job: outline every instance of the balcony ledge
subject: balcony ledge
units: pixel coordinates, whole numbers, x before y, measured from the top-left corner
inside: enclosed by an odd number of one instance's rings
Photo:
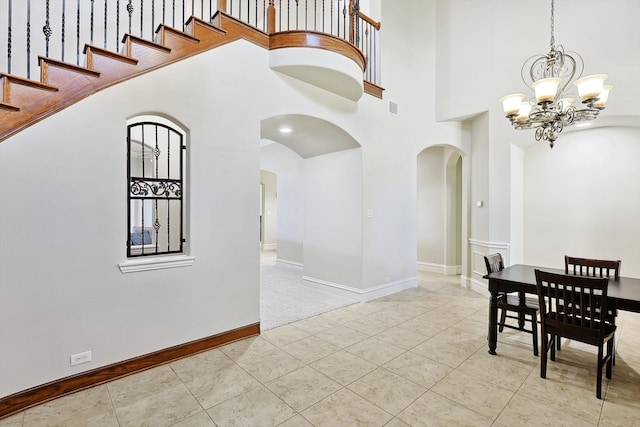
[[[363,74],[365,65],[365,59],[361,52],[350,43],[337,37],[321,33],[298,31],[289,31],[272,34],[270,38],[270,68],[277,71],[357,102],[364,92]]]

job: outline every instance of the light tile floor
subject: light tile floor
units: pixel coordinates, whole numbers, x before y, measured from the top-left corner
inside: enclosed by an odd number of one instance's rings
[[[566,340],[555,362],[549,362],[547,380],[539,378],[539,359],[531,354],[530,335],[512,331],[499,334],[497,356],[488,355],[486,340],[488,299],[459,286],[459,278],[419,272],[419,287],[366,303],[352,305],[267,331],[260,336],[233,343],[207,352],[61,398],[0,421],[0,426],[196,426],[276,426],[293,427],[316,426],[537,426],[640,426],[640,314],[621,313],[619,319],[617,363],[611,381],[604,380],[603,401],[595,398],[595,349]]]

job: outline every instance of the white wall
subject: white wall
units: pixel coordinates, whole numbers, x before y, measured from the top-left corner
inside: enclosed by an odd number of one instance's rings
[[[622,276],[640,277],[640,170],[637,163],[640,158],[640,128],[608,128],[572,132],[564,134],[552,150],[545,144],[535,145],[526,150],[524,166],[524,253],[525,261],[530,264],[553,267],[564,267],[564,255],[622,260]]]
[[[302,169],[303,165],[302,158],[290,149],[278,143],[272,143],[262,148],[260,157],[261,167],[276,173],[278,177],[277,188],[277,203],[278,207],[277,228],[277,259],[288,263],[303,264],[304,214],[304,185]]]
[[[261,249],[277,249],[277,234],[278,212],[277,191],[278,175],[270,171],[260,170],[260,179],[262,187],[262,198],[263,208],[261,213],[260,211],[262,226],[261,235]]]
[[[354,288],[362,288],[362,150],[358,148],[305,159],[303,171],[305,190],[304,253],[304,276],[311,279]]]
[[[2,396],[69,375],[258,322],[259,314],[258,186],[259,182],[259,118],[255,107],[246,104],[238,94],[259,91],[261,84],[254,79],[256,69],[268,71],[266,51],[243,42],[217,49],[106,89],[31,127],[0,144],[0,236],[0,384]],[[188,133],[188,254],[196,258],[193,266],[188,267],[123,274],[117,266],[126,260],[126,120],[138,114],[156,112],[176,119]],[[70,368],[69,355],[91,350],[93,361]],[[238,89],[226,83],[233,80],[243,82]],[[217,66],[225,62],[235,63],[238,68]],[[249,77],[238,70],[252,70]]]
[[[444,267],[445,263],[445,216],[446,212],[445,205],[446,200],[444,151],[444,147],[432,147],[423,151],[418,157],[417,175],[418,189],[417,194],[418,216],[418,263]]]

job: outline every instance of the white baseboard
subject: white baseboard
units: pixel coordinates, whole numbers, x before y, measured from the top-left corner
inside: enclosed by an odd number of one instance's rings
[[[263,243],[261,246],[262,250],[276,250],[277,248],[277,244],[275,243]]]
[[[474,291],[478,293],[487,297],[491,296],[488,290],[486,281],[481,281],[477,279],[473,278],[468,278],[468,280],[469,288]]]
[[[306,285],[337,295],[350,298],[361,302],[365,302],[402,291],[408,289],[417,287],[417,278],[415,277],[380,285],[365,289],[360,289],[323,280],[307,276],[303,276],[303,281]]]
[[[447,275],[454,275],[461,274],[462,270],[462,266],[460,265],[450,266],[439,264],[423,262],[417,262],[417,270],[422,271],[432,272]]]
[[[292,265],[300,267],[303,267],[303,263],[294,261],[277,258],[275,262],[280,263]]]

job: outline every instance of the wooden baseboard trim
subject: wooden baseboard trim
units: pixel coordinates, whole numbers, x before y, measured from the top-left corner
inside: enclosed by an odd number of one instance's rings
[[[155,367],[186,357],[221,346],[228,343],[257,335],[260,331],[260,324],[257,323],[233,330],[161,350],[57,380],[28,389],[5,397],[0,399],[0,419],[4,418],[29,408],[60,397]]]

